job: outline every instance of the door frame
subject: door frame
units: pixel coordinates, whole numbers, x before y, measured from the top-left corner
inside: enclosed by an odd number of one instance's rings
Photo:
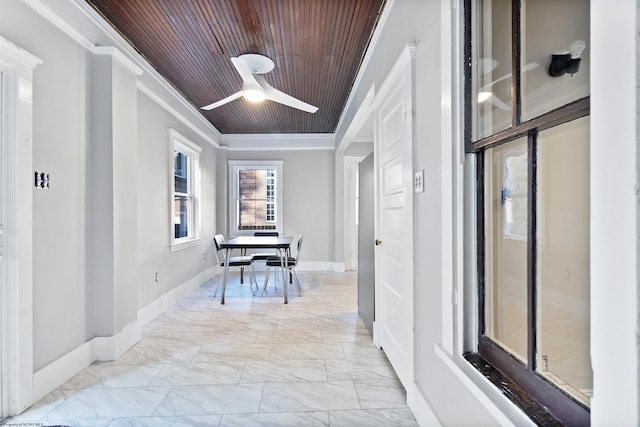
[[[361,156],[344,156],[344,190],[345,216],[344,220],[345,236],[345,247],[344,251],[345,267],[345,271],[353,271],[358,269],[357,255],[358,257],[357,226],[354,221],[355,215],[355,208],[356,190],[357,182],[354,176],[354,172],[358,170],[359,163],[365,158]]]
[[[375,114],[374,141],[374,168],[375,172],[374,189],[374,218],[376,238],[381,235],[381,202],[378,196],[380,189],[380,174],[382,170],[380,148],[381,143],[377,117],[379,109],[389,94],[397,88],[399,84],[405,84],[406,98],[405,110],[410,144],[409,156],[406,160],[409,165],[409,170],[403,170],[403,174],[409,174],[410,178],[404,180],[405,189],[407,197],[407,208],[411,216],[410,231],[406,237],[406,241],[413,251],[413,172],[413,153],[415,142],[415,123],[413,119],[415,102],[415,57],[416,47],[412,44],[407,44],[397,59],[378,90],[373,101],[373,110]],[[414,356],[413,321],[414,317],[413,296],[414,285],[413,280],[413,259],[411,258],[408,265],[409,295],[406,314],[411,324],[407,326],[406,349],[406,375],[398,375],[405,388],[409,389],[414,377]],[[374,308],[375,318],[373,326],[373,342],[380,349],[381,328],[383,311],[381,309],[382,300],[381,296],[382,290],[380,251],[375,250],[375,299]]]
[[[2,124],[0,135],[0,148],[2,156],[0,212],[2,231],[0,245],[2,260],[2,276],[0,280],[0,361],[2,368],[0,416],[17,415],[33,403],[33,244],[33,187],[34,183],[33,164],[33,69],[43,61],[4,38],[0,37],[0,71],[2,78],[0,117]]]

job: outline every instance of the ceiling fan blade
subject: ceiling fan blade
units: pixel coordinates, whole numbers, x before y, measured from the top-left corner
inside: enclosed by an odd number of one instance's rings
[[[251,85],[259,86],[259,84],[256,80],[255,76],[252,72],[247,63],[243,60],[239,58],[232,57],[231,60],[234,66],[240,75],[245,85]]]
[[[213,103],[206,106],[201,107],[201,109],[206,110],[211,110],[239,98],[243,95],[244,91],[239,91],[223,99]]]
[[[269,84],[262,76],[256,75],[255,78],[263,89],[267,99],[304,111],[311,113],[315,113],[318,109],[318,107],[313,106],[276,89]]]

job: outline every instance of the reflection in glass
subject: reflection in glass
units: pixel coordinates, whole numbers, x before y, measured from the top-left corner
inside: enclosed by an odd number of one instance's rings
[[[188,236],[189,217],[188,202],[188,196],[180,195],[174,195],[174,236],[176,239],[186,237]]]
[[[474,33],[472,39],[478,41],[472,45],[472,105],[473,115],[472,138],[475,141],[509,128],[512,122],[512,95],[511,86],[512,80],[511,43],[511,0],[480,0],[473,4],[473,22],[472,26]]]
[[[522,96],[522,120],[525,121],[539,116],[561,106],[590,95],[590,65],[590,25],[590,0],[522,0],[523,39],[522,44],[522,68],[521,72]],[[579,71],[571,75],[572,70],[558,77],[550,77],[549,70],[552,54],[569,54],[572,45],[578,47],[580,41],[585,42],[585,48],[580,52]]]
[[[537,206],[538,213],[537,278],[538,300],[538,339],[537,370],[564,390],[583,402],[589,405],[592,388],[592,375],[590,355],[590,321],[589,226],[590,222],[589,175],[589,118],[587,117],[539,133],[538,152]]]
[[[513,355],[526,362],[527,358],[527,207],[528,196],[527,191],[528,174],[527,157],[527,138],[522,138],[511,143],[486,150],[485,155],[485,238],[486,252],[485,277],[485,335],[497,342]]]
[[[174,149],[174,191],[178,193],[188,193],[188,156],[185,154]]]

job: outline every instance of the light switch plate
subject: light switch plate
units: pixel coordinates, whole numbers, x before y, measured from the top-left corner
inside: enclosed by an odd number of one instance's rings
[[[421,170],[414,173],[414,191],[415,193],[419,193],[424,192],[424,170]]]

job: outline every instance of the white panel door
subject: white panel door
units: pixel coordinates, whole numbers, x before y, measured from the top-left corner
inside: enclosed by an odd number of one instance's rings
[[[5,168],[3,164],[3,159],[0,159],[0,331],[5,334],[5,326],[3,321],[4,317],[3,309],[5,302],[3,298],[5,287],[5,282],[4,278],[5,274],[4,262],[5,256],[5,234],[4,230],[5,226],[5,202],[4,176]],[[5,101],[3,91],[4,85],[2,69],[0,71],[0,152],[4,153],[5,136],[5,131],[3,123],[4,114],[3,107]],[[0,369],[0,419],[6,415],[4,402],[5,382],[3,375],[4,369]],[[3,355],[6,351],[3,345],[4,338],[0,340],[0,366],[5,366],[2,361]],[[6,156],[2,154],[3,158]]]
[[[378,342],[385,352],[388,358],[405,387],[412,381],[413,284],[413,254],[412,173],[412,138],[410,77],[411,73],[409,63],[405,71],[400,73],[392,84],[393,88],[387,92],[376,111],[377,117],[377,137],[376,141],[377,171],[376,266],[377,306],[376,319],[379,336]]]

